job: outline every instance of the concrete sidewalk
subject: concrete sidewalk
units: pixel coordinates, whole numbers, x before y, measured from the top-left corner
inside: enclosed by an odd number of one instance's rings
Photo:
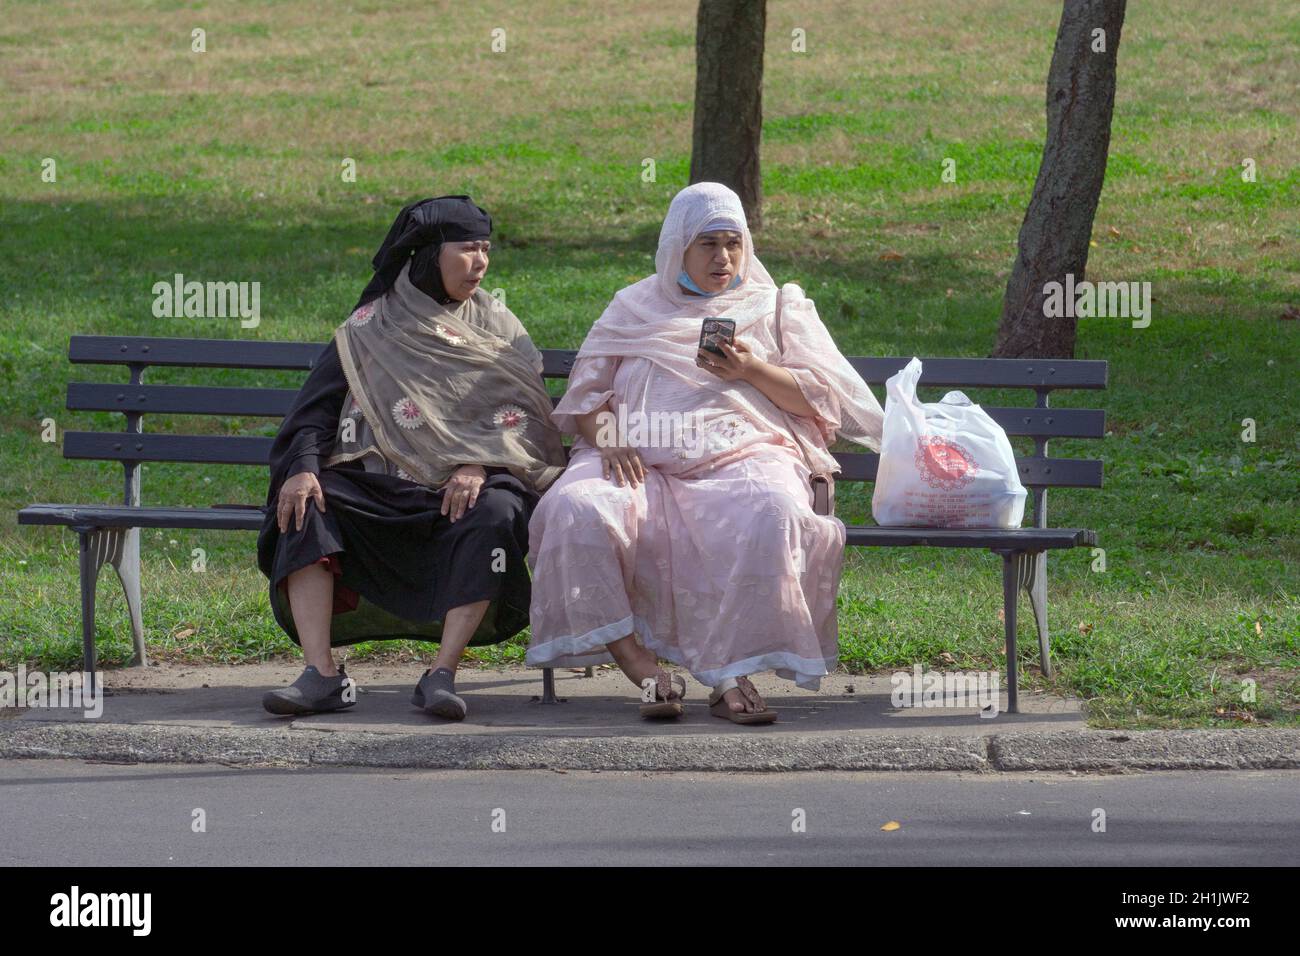
[[[614,668],[597,668],[592,677],[564,669],[556,673],[557,692],[567,703],[541,705],[541,671],[516,667],[460,670],[456,686],[470,708],[465,722],[448,722],[427,716],[408,703],[423,666],[354,663],[347,669],[359,684],[358,704],[346,711],[298,718],[274,717],[260,708],[263,691],[290,683],[301,672],[298,662],[235,666],[163,665],[103,672],[106,693],[102,717],[87,720],[80,710],[33,708],[0,710],[0,757],[67,757],[115,761],[486,769],[627,770],[1067,770],[1300,768],[1300,731],[1274,729],[1190,731],[1103,731],[1086,729],[1078,700],[1022,692],[1019,713],[982,717],[974,707],[892,707],[890,678],[831,675],[817,692],[806,692],[769,674],[755,677],[755,684],[781,718],[771,726],[747,728],[711,716],[707,709],[707,688],[689,679],[685,717],[673,722],[649,722],[639,718],[637,690]]]

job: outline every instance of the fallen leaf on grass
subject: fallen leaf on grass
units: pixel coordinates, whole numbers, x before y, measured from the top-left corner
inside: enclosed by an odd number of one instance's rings
[[[905,257],[896,251],[890,250],[883,253],[879,256],[879,261],[894,261],[901,260]]]
[[[1221,707],[1216,709],[1215,716],[1227,719],[1235,719],[1244,722],[1255,722],[1256,720],[1254,713],[1246,711],[1231,711]]]

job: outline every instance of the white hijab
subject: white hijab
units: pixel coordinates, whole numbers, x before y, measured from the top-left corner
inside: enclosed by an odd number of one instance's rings
[[[837,347],[815,311],[814,304],[794,282],[778,288],[756,255],[740,198],[723,184],[703,182],[686,187],[673,198],[662,227],[656,257],[657,273],[619,291],[590,331],[579,352],[579,358],[599,356],[643,357],[694,385],[716,391],[743,414],[799,434],[816,470],[837,471],[839,466],[826,448],[839,436],[879,451],[884,409]],[[814,391],[824,413],[817,420],[785,413],[748,383],[724,381],[695,365],[702,318],[720,316],[736,320],[736,339],[744,339],[758,359],[789,369],[805,392]],[[741,233],[743,245],[738,286],[713,296],[690,295],[678,283],[685,251],[701,232],[728,229]],[[780,310],[780,335],[776,331],[776,314]]]

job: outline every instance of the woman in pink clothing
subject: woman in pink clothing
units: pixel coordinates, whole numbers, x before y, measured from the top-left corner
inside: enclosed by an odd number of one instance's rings
[[[659,657],[681,665],[710,687],[710,712],[739,723],[766,723],[776,718],[745,675],[768,670],[813,690],[838,662],[836,595],[844,556],[845,528],[839,518],[815,514],[809,475],[838,469],[827,448],[839,435],[878,451],[883,417],[881,406],[835,345],[810,301],[794,283],[778,290],[755,254],[739,197],[720,183],[697,183],[676,194],[663,225],[656,257],[656,274],[620,291],[587,335],[552,420],[577,437],[567,471],[543,496],[530,521],[528,562],[533,572],[530,666],[584,666],[613,659],[643,693],[643,716],[680,716],[685,681],[660,669]],[[723,343],[721,354],[699,348],[705,318],[734,320],[734,346]]]

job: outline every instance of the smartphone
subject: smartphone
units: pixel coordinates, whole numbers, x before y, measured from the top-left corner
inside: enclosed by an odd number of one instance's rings
[[[716,318],[705,318],[702,322],[700,341],[700,348],[719,355],[725,355],[718,343],[725,340],[729,345],[734,343],[736,321],[730,319]]]

